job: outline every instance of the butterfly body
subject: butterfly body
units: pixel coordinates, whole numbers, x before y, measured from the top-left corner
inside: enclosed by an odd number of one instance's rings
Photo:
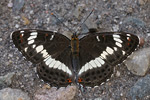
[[[77,83],[84,85],[82,86],[88,86],[92,87],[98,85],[102,84],[101,83],[106,81],[112,75],[114,66],[118,64],[123,62],[138,46],[139,42],[139,38],[135,35],[129,33],[119,32],[110,32],[98,33],[100,32],[90,33],[90,32],[84,37],[80,39],[79,40],[78,35],[74,34],[72,36],[71,40],[65,36],[56,32],[29,29],[25,30],[22,30],[13,32],[12,35],[12,39],[15,45],[27,59],[33,63],[38,64],[37,70],[38,76],[53,86],[59,86],[57,87],[66,86],[72,83],[78,84]]]

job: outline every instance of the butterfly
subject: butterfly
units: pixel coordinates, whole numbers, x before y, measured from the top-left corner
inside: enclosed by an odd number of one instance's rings
[[[52,86],[61,87],[65,87],[73,83],[91,87],[97,86],[109,79],[113,73],[114,67],[118,64],[122,63],[133,51],[135,51],[139,44],[139,40],[138,36],[135,35],[130,33],[120,32],[88,32],[87,35],[79,39],[79,34],[78,36],[75,32],[72,36],[71,39],[70,39],[63,35],[59,33],[51,31],[38,30],[34,29],[24,29],[26,30],[21,30],[13,32],[12,34],[12,38],[13,42],[18,49],[26,58],[28,60],[35,64],[37,64],[37,72],[40,78],[47,82]]]

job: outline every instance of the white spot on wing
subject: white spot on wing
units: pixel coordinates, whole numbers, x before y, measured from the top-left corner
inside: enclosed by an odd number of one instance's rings
[[[100,55],[105,59],[107,58],[105,57],[109,54],[105,51],[102,51],[104,52]]]
[[[113,49],[109,47],[107,47],[106,50],[109,54],[113,54]]]
[[[57,61],[53,59],[53,61],[49,64],[49,68],[54,68],[54,66],[56,62]]]
[[[78,75],[79,73],[79,75],[85,71],[86,71],[90,68],[87,66],[89,64],[87,63],[83,66],[82,67],[79,72]]]
[[[62,69],[65,73],[66,71],[66,67],[63,63],[62,65]]]
[[[24,31],[20,31],[20,33],[24,33]]]
[[[47,54],[47,58],[44,59],[45,63],[49,68],[53,68],[56,69],[56,68],[65,72],[69,74],[70,75],[72,75],[72,73],[70,69],[64,64],[59,61],[57,61],[54,59],[50,57],[52,56],[48,55]]]
[[[35,39],[37,36],[38,35],[34,35],[30,36],[27,40]]]
[[[100,67],[105,63],[104,60],[103,60],[99,57],[94,60],[91,60],[88,64],[87,62],[84,66],[83,65],[78,74],[79,75],[83,74],[82,73],[87,71],[87,70],[95,68]]]
[[[46,58],[44,60],[51,55],[49,55],[49,54],[43,57]]]
[[[68,67],[66,66],[67,73],[71,75],[72,73]]]
[[[61,62],[60,61],[56,61],[55,66],[54,64],[54,68],[58,68],[61,64]]]
[[[99,36],[96,36],[97,41],[100,41]]]
[[[114,47],[114,50],[117,51],[117,47]]]
[[[51,40],[53,40],[54,36],[55,35],[51,35],[50,41]]]
[[[48,55],[44,60],[45,61],[47,61],[51,56]]]
[[[94,62],[96,63],[97,67],[101,67],[101,64],[99,60],[98,59],[99,57],[95,59]]]
[[[32,44],[32,48],[35,48],[36,47],[35,43],[33,46]]]
[[[46,50],[43,50],[41,53],[43,56],[44,57],[48,54]]]
[[[122,45],[118,42],[114,43],[119,47],[122,47]]]
[[[46,61],[45,64],[48,65],[54,60],[49,56],[50,57],[48,57],[43,61]]]
[[[39,33],[35,32],[33,32],[29,35],[37,35]]]
[[[34,40],[30,40],[29,42],[28,40],[28,45],[32,44],[33,42],[34,44]]]
[[[81,74],[83,71],[83,67],[82,67],[79,72],[78,75],[82,75]]]
[[[12,39],[12,34],[15,32],[11,32],[10,37],[11,41]]]
[[[43,50],[44,49],[43,45],[41,45],[37,47],[36,48],[37,53]]]
[[[123,55],[125,55],[125,51],[122,51]]]
[[[96,63],[95,65],[94,60],[91,60],[89,63],[89,65],[92,65],[90,66],[89,67],[93,66],[91,67],[96,67]],[[89,68],[91,69],[93,68]]]
[[[62,62],[58,67],[59,70],[63,69],[62,68]]]
[[[117,34],[113,35],[114,38],[120,38],[120,35],[115,35]]]
[[[95,67],[93,66],[89,63],[89,65],[88,63],[89,69],[93,69]]]
[[[87,71],[89,68],[89,63],[86,63],[84,67],[84,71]]]
[[[130,37],[132,35],[128,34],[126,35]]]
[[[24,50],[26,53],[28,48],[28,47],[27,46]]]
[[[122,43],[123,41],[118,38],[114,38],[115,41],[118,42]]]
[[[23,32],[22,35],[21,33],[22,37],[24,36]]]
[[[105,63],[104,60],[103,60],[99,57],[96,59],[103,65]]]

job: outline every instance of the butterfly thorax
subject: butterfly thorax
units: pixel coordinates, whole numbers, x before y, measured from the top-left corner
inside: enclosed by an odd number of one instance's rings
[[[71,50],[72,54],[78,56],[79,54],[79,40],[77,35],[72,35],[71,42]]]

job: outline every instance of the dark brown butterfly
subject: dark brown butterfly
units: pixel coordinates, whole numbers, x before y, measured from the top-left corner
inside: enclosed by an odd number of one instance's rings
[[[61,34],[55,32],[49,31],[36,30],[32,29],[28,29],[26,30],[22,30],[13,32],[12,35],[12,39],[15,45],[27,59],[33,63],[38,64],[37,70],[38,74],[40,77],[51,85],[60,87],[69,85],[69,84],[73,83],[77,84],[78,83],[83,85],[84,86],[88,86],[92,87],[100,84],[105,81],[112,76],[114,66],[118,64],[123,62],[138,46],[139,42],[139,38],[135,35],[129,33],[119,32],[109,32],[97,33],[99,32],[91,33],[89,32],[87,35],[80,39],[79,40],[78,35],[74,34],[72,36],[71,40],[65,36]]]

